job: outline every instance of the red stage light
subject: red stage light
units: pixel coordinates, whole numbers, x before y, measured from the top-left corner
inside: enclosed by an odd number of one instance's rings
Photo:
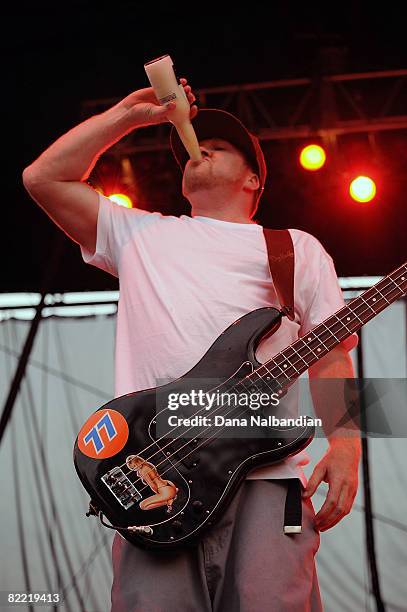
[[[376,193],[376,186],[373,180],[366,176],[359,176],[351,182],[349,189],[350,194],[353,199],[358,202],[365,203],[371,201],[375,197]]]

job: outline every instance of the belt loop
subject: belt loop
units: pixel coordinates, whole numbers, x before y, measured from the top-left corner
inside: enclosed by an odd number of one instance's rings
[[[302,529],[301,525],[302,523],[302,500],[301,483],[299,478],[294,478],[290,479],[286,479],[287,487],[287,493],[284,514],[284,534],[296,534],[301,533]]]

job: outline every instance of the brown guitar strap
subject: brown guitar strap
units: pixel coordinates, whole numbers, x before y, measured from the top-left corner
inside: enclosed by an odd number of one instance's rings
[[[285,314],[290,320],[294,320],[294,249],[292,239],[288,230],[274,230],[262,228],[265,239],[267,248],[269,263],[269,267],[279,302]]]
[[[290,234],[288,230],[273,230],[263,228],[267,249],[270,271],[279,302],[282,309],[285,314],[290,320],[294,320],[294,266],[295,262],[293,242]],[[298,478],[292,478],[281,480],[287,485],[287,490],[284,514],[284,521],[283,532],[287,535],[301,533],[302,513],[302,502],[301,483]]]

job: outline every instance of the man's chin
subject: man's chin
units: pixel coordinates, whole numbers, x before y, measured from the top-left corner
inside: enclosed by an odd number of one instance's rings
[[[183,196],[187,197],[193,194],[203,191],[208,192],[213,186],[213,182],[209,180],[198,180],[194,179],[196,180],[190,180],[184,184]]]

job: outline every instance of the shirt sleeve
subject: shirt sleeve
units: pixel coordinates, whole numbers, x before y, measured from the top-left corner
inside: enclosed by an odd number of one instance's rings
[[[300,336],[304,335],[317,325],[337,311],[345,305],[343,295],[338,280],[334,264],[332,259],[319,242],[315,240],[320,249],[319,258],[319,272],[315,280],[316,285],[311,299],[301,318]],[[358,345],[358,335],[354,333],[340,343],[349,352]],[[316,252],[314,256],[318,256]]]
[[[155,222],[161,215],[158,213],[153,213],[135,208],[130,209],[118,205],[99,193],[99,205],[97,227],[97,235],[96,248],[94,254],[82,246],[80,247],[83,260],[87,263],[103,270],[117,277],[119,276],[118,272],[121,253],[123,248],[129,240],[145,227],[151,223]]]

